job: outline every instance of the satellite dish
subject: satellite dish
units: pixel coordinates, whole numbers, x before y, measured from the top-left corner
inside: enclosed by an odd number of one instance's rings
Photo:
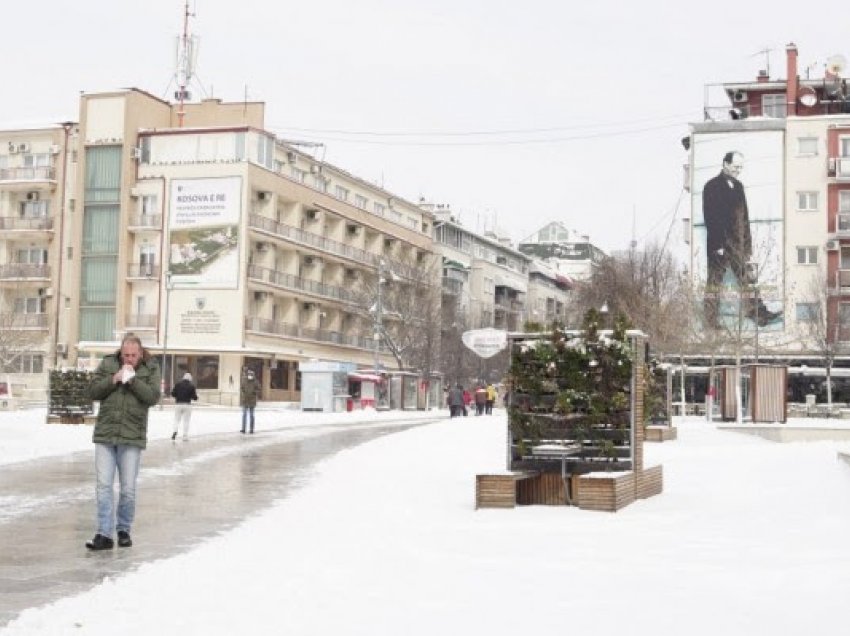
[[[815,90],[809,86],[805,86],[800,89],[799,100],[801,104],[807,107],[811,107],[815,106],[818,102],[817,96]]]
[[[836,54],[828,57],[826,64],[826,72],[831,75],[840,76],[847,66],[847,61],[846,57],[840,54]]]

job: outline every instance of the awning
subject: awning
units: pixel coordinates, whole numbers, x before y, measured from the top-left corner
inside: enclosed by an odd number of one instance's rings
[[[442,266],[448,268],[460,270],[464,271],[469,269],[469,267],[462,263],[455,260],[447,259],[444,258],[443,261]]]
[[[363,381],[379,382],[382,380],[381,376],[365,373],[350,372],[348,375],[349,379]]]

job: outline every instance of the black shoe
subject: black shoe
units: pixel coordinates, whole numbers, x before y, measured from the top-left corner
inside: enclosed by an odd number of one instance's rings
[[[174,432],[171,437],[172,442],[173,441],[175,440],[177,436],[177,432]]]
[[[119,547],[130,547],[133,543],[131,538],[129,532],[121,530],[117,532],[118,541],[117,542]]]
[[[254,430],[250,430],[250,434],[254,434]]]
[[[113,539],[101,534],[96,534],[93,539],[85,543],[86,548],[93,551],[113,549],[114,545]]]
[[[245,434],[246,431],[244,430],[240,430],[241,435],[242,434]]]

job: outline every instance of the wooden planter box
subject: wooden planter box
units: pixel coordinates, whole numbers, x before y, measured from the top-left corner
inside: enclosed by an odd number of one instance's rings
[[[663,488],[663,472],[661,466],[655,466],[636,473],[631,471],[616,473],[591,473],[577,477],[577,502],[580,509],[614,512],[632,503],[638,499],[647,498],[661,493]]]
[[[677,439],[677,430],[675,427],[667,425],[649,425],[645,427],[645,441],[650,442],[663,442]]]

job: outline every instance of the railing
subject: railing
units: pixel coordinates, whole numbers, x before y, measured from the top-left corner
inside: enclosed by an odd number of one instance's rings
[[[21,329],[45,329],[49,328],[49,316],[45,313],[12,313],[14,314],[4,316],[0,321],[7,328],[12,330]]]
[[[53,228],[53,217],[0,217],[0,230],[38,230],[51,231]]]
[[[254,265],[248,265],[248,277],[263,282],[289,289],[303,291],[335,300],[354,302],[355,298],[353,294],[344,288],[309,280],[290,274]]]
[[[160,274],[160,265],[149,263],[132,263],[128,265],[128,272],[127,276],[131,278],[159,278]]]
[[[387,269],[401,276],[412,278],[415,268],[390,258],[384,257],[295,227],[287,225],[257,214],[249,214],[249,225],[253,228],[268,232],[295,242],[335,255],[344,257],[377,267],[381,258],[383,258]]]
[[[349,335],[334,331],[302,327],[294,324],[274,321],[270,319],[246,316],[244,322],[246,330],[261,333],[293,338],[298,338],[374,350],[374,341],[370,338],[354,335]],[[387,351],[382,344],[381,351]]]
[[[41,167],[26,167],[0,168],[0,181],[44,180],[55,181],[55,170],[53,167],[43,166]]]
[[[50,266],[46,264],[19,264],[16,263],[12,264],[0,265],[0,279],[45,279],[50,278]]]
[[[153,215],[149,214],[136,214],[130,216],[128,226],[132,228],[133,227],[159,229],[161,226],[161,215],[157,214]]]
[[[512,312],[520,312],[524,309],[523,303],[505,298],[501,297],[495,297],[495,304],[496,308]]]
[[[126,327],[143,328],[155,328],[157,325],[157,314],[129,314],[126,318]]]

